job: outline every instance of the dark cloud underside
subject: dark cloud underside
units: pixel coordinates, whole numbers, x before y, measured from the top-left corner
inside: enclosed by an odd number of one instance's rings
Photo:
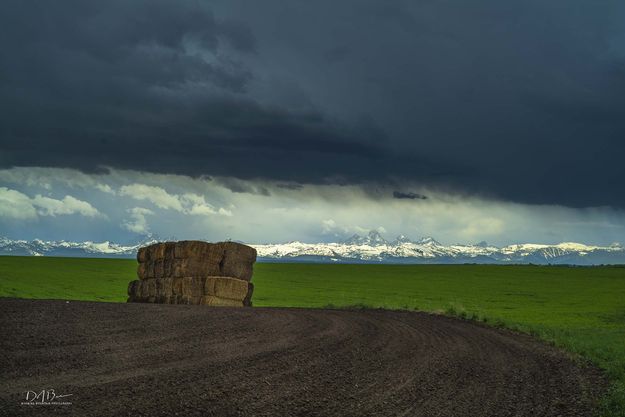
[[[412,192],[408,192],[394,191],[393,194],[393,198],[398,199],[403,199],[420,200],[424,200],[428,198],[427,196],[417,193]]]
[[[625,36],[625,5],[620,1],[429,1],[290,2],[206,1],[83,1],[43,2],[7,0],[0,6],[0,166],[59,166],[94,171],[106,166],[169,173],[267,178],[282,184],[373,181],[449,187],[464,192],[483,193],[512,201],[583,206],[606,205],[625,207],[625,194],[614,191],[615,184],[625,184]]]

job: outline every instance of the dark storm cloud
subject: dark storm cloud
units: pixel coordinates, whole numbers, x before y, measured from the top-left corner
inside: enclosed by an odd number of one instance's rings
[[[514,201],[579,206],[609,205],[625,207],[625,194],[614,192],[615,184],[625,183],[625,60],[625,5],[620,1],[557,0],[553,1],[399,1],[291,2],[287,8],[282,2],[209,1],[84,1],[38,2],[21,0],[0,2],[0,166],[60,166],[92,171],[104,166],[197,176],[212,175],[270,179],[286,183],[348,183],[377,181],[401,187],[405,182],[481,194]]]
[[[265,187],[261,186],[245,181],[240,180],[236,178],[230,177],[223,177],[219,178],[215,178],[214,181],[220,185],[228,189],[234,193],[243,193],[266,196],[270,196],[272,194]]]
[[[277,187],[282,189],[291,190],[300,190],[303,188],[303,184],[293,183],[280,183],[275,185],[277,186]]]
[[[410,199],[414,200],[416,199],[420,200],[424,200],[428,198],[427,196],[420,194],[412,192],[408,192],[394,191],[393,194],[393,198],[398,199]]]

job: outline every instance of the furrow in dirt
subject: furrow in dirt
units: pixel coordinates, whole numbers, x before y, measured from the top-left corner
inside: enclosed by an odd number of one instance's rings
[[[527,336],[446,317],[422,313],[378,310],[328,310],[249,308],[209,308],[202,306],[129,304],[0,299],[0,413],[7,415],[140,415],[289,416],[332,415],[361,416],[590,416],[595,402],[605,388],[605,380],[596,368],[578,365],[564,353]],[[54,389],[56,394],[71,394],[71,405],[21,405],[27,392]]]

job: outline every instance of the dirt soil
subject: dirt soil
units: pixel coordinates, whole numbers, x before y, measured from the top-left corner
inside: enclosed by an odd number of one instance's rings
[[[326,310],[270,308],[214,308],[199,306],[0,299],[0,414],[5,415],[99,415],[298,416],[591,416],[593,403],[605,388],[605,380],[595,368],[576,365],[567,355],[527,336],[438,315],[410,312],[374,310]],[[71,396],[55,399],[72,405],[22,405],[27,391],[39,392],[44,389]]]

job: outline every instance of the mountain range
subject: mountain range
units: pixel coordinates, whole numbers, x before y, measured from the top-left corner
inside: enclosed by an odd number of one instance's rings
[[[278,244],[250,244],[258,250],[258,261],[264,262],[364,263],[423,264],[448,264],[471,263],[498,264],[563,264],[578,265],[625,264],[625,248],[617,243],[607,246],[595,246],[569,242],[554,244],[515,244],[502,247],[492,246],[485,242],[469,245],[443,245],[430,236],[413,241],[402,234],[392,241],[387,241],[376,231],[371,231],[365,236],[355,235],[341,242],[333,243],[305,243],[296,241]],[[95,242],[45,241],[37,239],[31,241],[10,239],[0,237],[0,255],[45,256],[98,257],[133,258],[139,247],[164,240],[153,236],[148,236],[143,240],[126,245],[110,242]]]

